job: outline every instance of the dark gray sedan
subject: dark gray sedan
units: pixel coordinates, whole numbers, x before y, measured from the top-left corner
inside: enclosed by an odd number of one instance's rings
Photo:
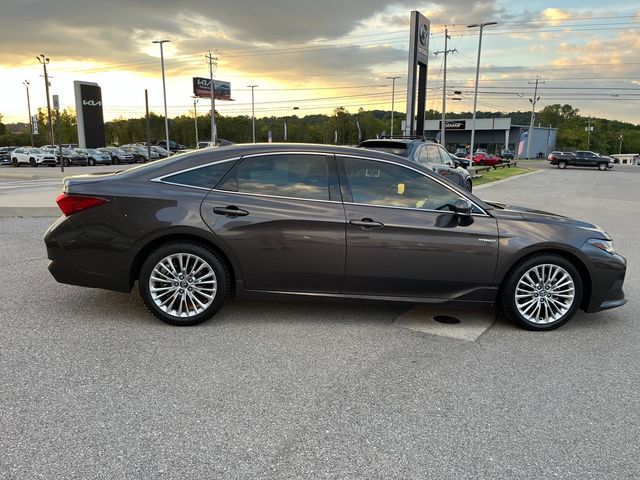
[[[64,215],[50,227],[44,238],[50,261],[49,270],[59,282],[129,292],[137,280],[141,295],[152,314],[175,325],[193,325],[209,319],[221,308],[232,289],[238,299],[335,298],[474,306],[499,304],[510,319],[528,329],[549,330],[566,323],[580,307],[589,313],[620,306],[626,302],[622,289],[627,261],[614,250],[610,236],[595,225],[540,211],[485,202],[444,179],[430,169],[397,156],[366,149],[299,144],[260,144],[201,150],[108,175],[86,175],[66,178],[57,202]]]

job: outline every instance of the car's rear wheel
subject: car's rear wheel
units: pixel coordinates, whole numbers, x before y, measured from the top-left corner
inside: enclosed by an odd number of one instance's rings
[[[35,159],[34,158],[30,158],[29,160],[31,167],[36,168],[38,167],[38,165]]]
[[[574,265],[564,257],[556,254],[537,254],[526,259],[515,266],[506,277],[502,287],[501,304],[503,311],[508,318],[526,329],[542,331],[555,329],[566,323],[575,313],[581,304],[583,291],[583,284],[580,274]]]
[[[557,165],[559,169],[565,169],[567,167],[567,163],[564,161],[559,161]]]
[[[12,161],[12,166],[15,167],[19,167],[19,163],[17,159],[18,158],[13,158]]]
[[[601,162],[599,163],[598,164],[598,169],[601,171],[606,171],[608,167],[607,163]]]
[[[472,190],[472,183],[470,179],[467,179],[464,186],[465,190],[469,191],[470,193]]]
[[[205,321],[214,316],[224,303],[228,295],[230,282],[228,269],[224,261],[209,249],[196,243],[186,242],[173,242],[162,246],[151,253],[144,263],[140,272],[139,281],[140,293],[147,307],[155,316],[168,323],[181,326],[195,325]]]

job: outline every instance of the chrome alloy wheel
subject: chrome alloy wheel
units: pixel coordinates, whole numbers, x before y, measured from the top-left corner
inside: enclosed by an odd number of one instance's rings
[[[572,306],[576,295],[574,282],[570,274],[562,267],[552,264],[542,264],[533,267],[524,273],[518,282],[515,291],[515,303],[519,313],[527,321],[538,324],[548,324],[556,322],[564,316]]]
[[[182,253],[176,253],[165,257],[157,263],[153,269],[149,279],[149,291],[154,302],[163,312],[176,317],[187,318],[195,316],[203,312],[213,303],[217,290],[217,279],[213,269],[205,260],[194,254]]]

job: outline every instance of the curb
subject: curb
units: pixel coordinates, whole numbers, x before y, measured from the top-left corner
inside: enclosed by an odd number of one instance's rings
[[[473,187],[473,192],[504,183],[519,179],[531,175],[540,173],[544,170],[534,170],[536,171],[529,172],[524,174],[518,175],[488,183]]]
[[[37,218],[38,217],[59,217],[61,213],[58,207],[46,207],[0,207],[0,218],[19,217]]]

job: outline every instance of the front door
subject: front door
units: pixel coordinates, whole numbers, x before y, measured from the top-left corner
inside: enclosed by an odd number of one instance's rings
[[[344,210],[340,200],[334,157],[321,154],[281,154],[263,154],[245,157],[229,171],[216,188],[208,194],[201,206],[202,217],[214,233],[218,235],[231,251],[239,266],[245,288],[252,290],[339,293],[344,273],[345,251],[345,223]]]
[[[483,300],[494,276],[498,250],[497,221],[475,206],[472,217],[461,217],[452,212],[456,201],[461,195],[441,181],[409,167],[389,162],[363,158],[339,157],[339,169],[345,192],[345,211],[347,223],[347,256],[343,294],[353,294],[451,299]]]

